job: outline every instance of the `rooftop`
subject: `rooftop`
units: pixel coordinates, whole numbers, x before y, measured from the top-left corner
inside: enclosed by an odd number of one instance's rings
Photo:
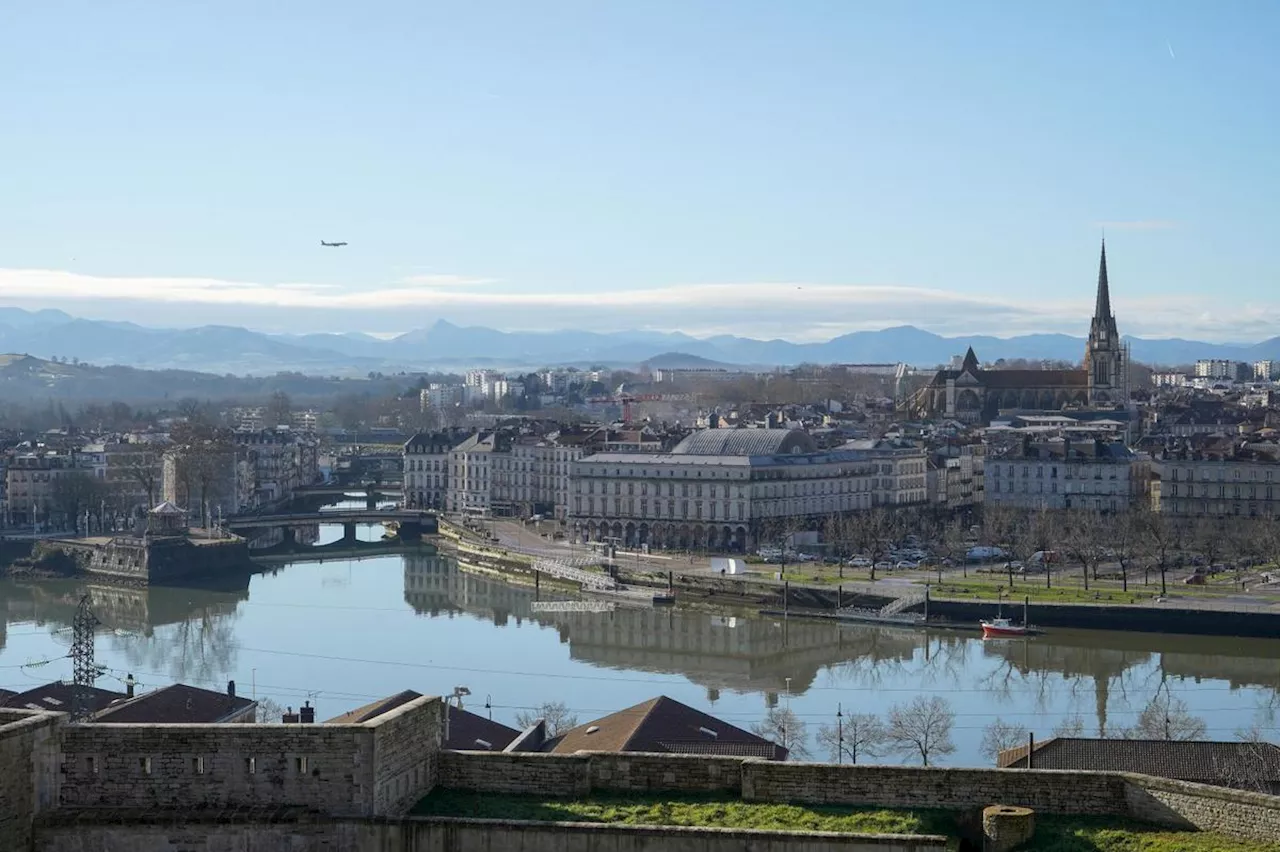
[[[218,723],[242,720],[250,720],[257,703],[251,699],[182,684],[173,684],[108,707],[95,717],[95,721],[107,723],[185,723],[189,724]]]
[[[60,712],[71,712],[74,700],[75,688],[73,684],[60,681],[55,681],[12,696],[3,705],[7,707]],[[93,713],[104,709],[113,702],[127,697],[122,693],[94,687],[88,687],[89,699],[88,709]]]
[[[674,455],[742,456],[776,455],[794,453],[811,453],[817,449],[811,437],[802,430],[784,429],[706,429],[692,433],[671,450]]]

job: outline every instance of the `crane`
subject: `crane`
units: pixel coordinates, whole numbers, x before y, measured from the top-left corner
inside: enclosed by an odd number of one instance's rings
[[[599,404],[620,404],[622,408],[622,421],[626,426],[632,422],[632,403],[639,402],[660,401],[668,398],[661,394],[630,394],[625,391],[625,384],[620,384],[613,395],[605,397],[592,397],[587,399],[586,403]]]

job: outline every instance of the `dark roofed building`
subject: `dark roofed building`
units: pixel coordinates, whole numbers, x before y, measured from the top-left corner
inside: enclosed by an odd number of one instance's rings
[[[0,689],[0,707],[4,707],[9,699],[18,694],[12,690]]]
[[[700,430],[691,434],[673,448],[672,454],[680,455],[727,456],[767,456],[817,452],[817,448],[812,438],[801,429],[759,429],[751,428],[721,429],[717,428]]]
[[[323,724],[362,724],[423,696],[414,690],[406,690],[392,696],[375,701],[328,720]]]
[[[2,706],[21,709],[30,709],[71,713],[76,687],[70,682],[56,681],[12,696]],[[125,694],[95,687],[88,687],[88,709],[90,713],[99,712],[112,703],[126,698]]]
[[[1177,780],[1280,794],[1280,747],[1270,743],[1144,740],[1057,737],[1036,743],[1029,765],[1036,769],[1130,772]],[[1001,751],[996,762],[999,768],[1028,768],[1028,745]]]
[[[95,715],[94,721],[106,723],[167,724],[255,723],[257,702],[251,699],[235,695],[233,686],[223,693],[182,684],[173,684],[142,695],[113,704]]]
[[[454,707],[447,708],[446,734],[443,744],[443,748],[461,750],[502,751],[519,736],[521,732],[480,715]]]
[[[761,737],[665,696],[660,696],[642,703],[579,726],[549,741],[543,750],[560,754],[588,751],[694,754],[753,757],[782,761],[787,758],[787,749]]]

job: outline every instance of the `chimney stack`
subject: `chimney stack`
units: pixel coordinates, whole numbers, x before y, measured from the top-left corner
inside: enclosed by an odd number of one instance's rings
[[[311,706],[308,699],[300,710],[300,722],[303,724],[315,724],[315,708]]]
[[[287,707],[285,712],[282,716],[282,723],[287,724],[295,724],[299,723],[300,719],[299,715],[293,712],[291,707]]]
[[[234,699],[236,696],[236,686],[234,680],[229,680],[227,687],[227,694],[230,698]]]
[[[130,672],[125,680],[126,690],[126,696],[129,700],[135,697],[135,688],[136,682],[132,674]]]

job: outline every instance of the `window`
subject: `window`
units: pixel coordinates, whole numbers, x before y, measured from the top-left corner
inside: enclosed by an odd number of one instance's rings
[[[139,760],[141,772],[148,776],[152,774],[152,763],[150,757],[143,757]]]
[[[193,772],[198,775],[202,775],[205,774],[205,758],[202,756],[197,756],[192,760]]]
[[[305,774],[308,770],[308,758],[305,756],[300,756],[295,758],[295,763],[296,769],[299,774]]]
[[[251,775],[256,774],[256,757],[249,757],[245,759],[246,773]]]
[[[98,775],[98,766],[96,758],[92,756],[86,758],[86,764],[88,773],[92,775]]]

